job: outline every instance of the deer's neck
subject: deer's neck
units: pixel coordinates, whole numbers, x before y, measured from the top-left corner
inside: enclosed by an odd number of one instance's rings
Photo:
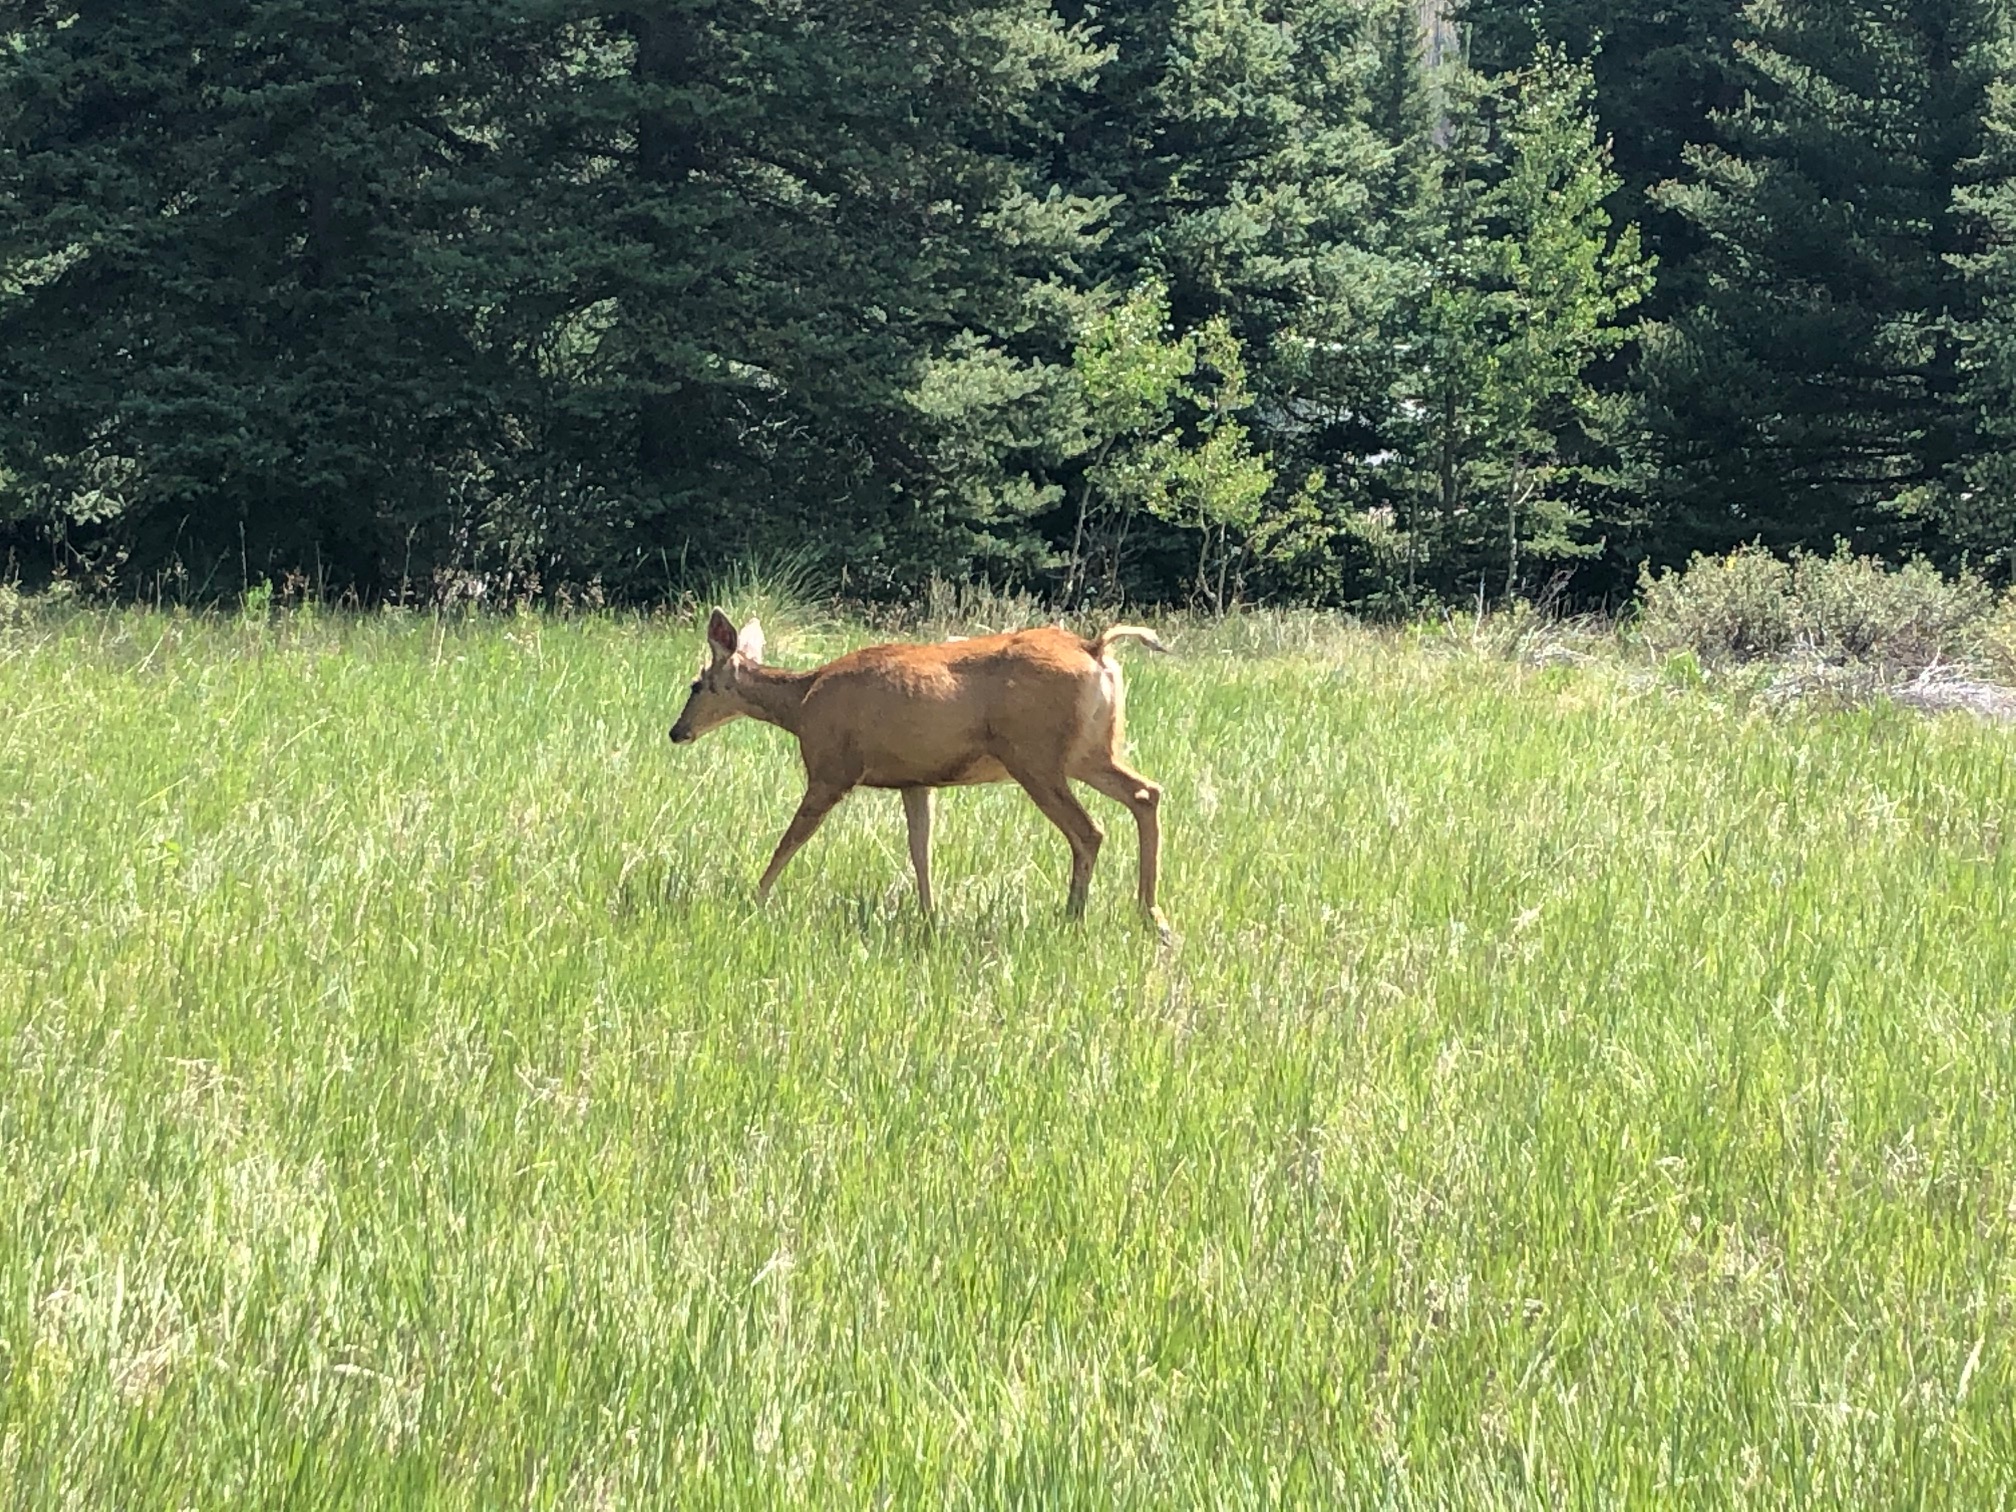
[[[739,690],[749,706],[749,715],[796,735],[803,703],[816,673],[808,671],[798,672],[756,666],[743,672]]]

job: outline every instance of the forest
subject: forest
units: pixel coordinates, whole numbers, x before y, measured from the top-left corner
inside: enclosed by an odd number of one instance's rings
[[[17,584],[64,578],[115,594],[200,600],[278,584],[371,604],[493,591],[559,601],[652,602],[741,561],[783,562],[859,602],[912,598],[934,579],[986,581],[1061,605],[1307,603],[1398,615],[1444,601],[1617,603],[1653,568],[1738,546],[1860,552],[2009,579],[2016,510],[2016,23],[1997,0],[1225,0],[879,0],[357,0],[339,7],[294,0],[15,0],[0,27],[0,567]]]

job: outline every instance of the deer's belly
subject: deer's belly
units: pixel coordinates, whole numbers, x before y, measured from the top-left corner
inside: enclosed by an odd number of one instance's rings
[[[978,757],[951,768],[893,765],[869,772],[862,780],[861,786],[875,788],[930,788],[991,783],[1009,780],[1009,774],[998,761],[990,757]]]

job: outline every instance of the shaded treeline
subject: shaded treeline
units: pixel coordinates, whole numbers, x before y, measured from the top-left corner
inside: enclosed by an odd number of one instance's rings
[[[1076,600],[1291,597],[1377,608],[1549,587],[1596,599],[1629,586],[1638,565],[1757,538],[2007,565],[2016,356],[2006,15],[1991,3],[1472,1],[1468,62],[1427,66],[1418,0],[1151,0],[1110,10],[1063,0],[719,0],[715,3],[177,0],[142,6],[13,4],[0,63],[0,551],[21,575],[88,575],[130,591],[223,592],[286,574],[366,597],[433,594],[469,580],[646,599],[744,557],[791,558],[857,595],[903,595],[932,575],[983,576]]]

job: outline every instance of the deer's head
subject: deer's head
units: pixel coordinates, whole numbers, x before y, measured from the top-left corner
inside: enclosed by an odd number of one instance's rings
[[[707,634],[708,658],[690,688],[687,702],[670,731],[670,740],[683,744],[736,717],[754,713],[741,685],[746,674],[761,662],[764,646],[763,632],[759,621],[751,619],[738,630],[719,607],[711,613]]]

